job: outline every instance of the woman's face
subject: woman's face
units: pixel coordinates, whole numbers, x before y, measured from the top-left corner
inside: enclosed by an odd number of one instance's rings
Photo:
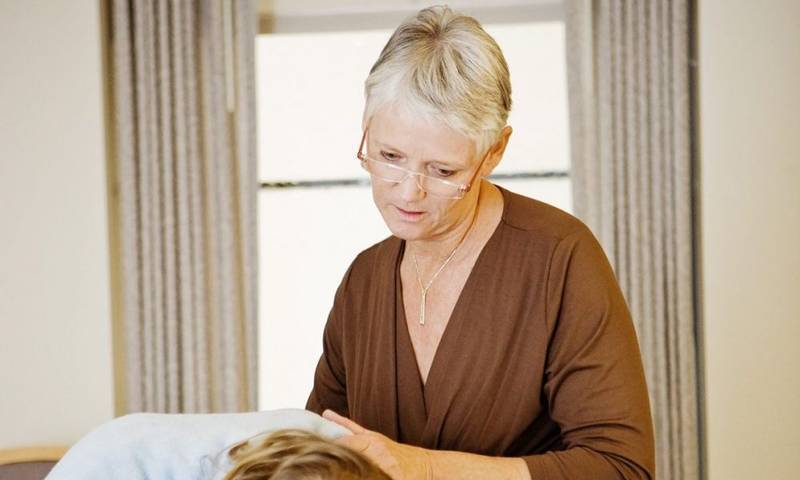
[[[480,163],[475,157],[475,145],[473,141],[442,124],[423,121],[395,108],[388,107],[378,110],[372,117],[368,126],[366,154],[375,160],[388,161],[403,168],[459,184],[468,183]],[[480,177],[476,178],[474,188],[461,199],[442,198],[425,192],[418,187],[418,177],[410,176],[401,183],[393,183],[373,178],[372,187],[374,201],[391,233],[404,240],[431,240],[447,233],[469,217],[469,213],[475,208]]]

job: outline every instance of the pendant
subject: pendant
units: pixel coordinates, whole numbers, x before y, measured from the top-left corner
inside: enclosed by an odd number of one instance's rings
[[[419,324],[424,326],[425,322],[425,311],[426,299],[427,291],[423,291],[421,298],[420,313],[420,317]]]

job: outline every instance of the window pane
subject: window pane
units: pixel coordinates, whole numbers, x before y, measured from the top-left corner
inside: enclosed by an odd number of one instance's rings
[[[343,32],[259,35],[256,45],[258,104],[259,175],[262,180],[310,180],[363,177],[363,173],[355,157],[361,135],[361,115],[363,107],[363,83],[370,68],[388,37],[389,31]]]
[[[364,177],[354,156],[361,133],[361,118],[363,107],[363,81],[392,30],[274,34],[258,36],[257,44],[257,63],[260,178],[265,181]],[[511,73],[514,103],[509,121],[515,130],[499,172],[514,172],[538,170],[566,170],[568,166],[567,107],[564,50],[564,28],[561,22],[486,25],[486,29],[494,36],[504,51]]]
[[[497,41],[505,55],[511,75],[513,105],[508,121],[514,130],[502,163],[496,168],[498,173],[551,170],[564,171],[569,169],[568,113],[564,34],[564,24],[560,22],[488,25],[486,29]]]
[[[302,407],[312,386],[314,370],[321,351],[322,331],[339,282],[357,253],[386,237],[389,233],[372,201],[370,190],[364,187],[340,187],[262,191],[259,196],[260,312],[260,408]]]
[[[260,296],[260,408],[302,407],[312,386],[314,370],[321,351],[322,332],[339,281],[358,252],[390,235],[372,202],[370,190],[362,186],[262,190],[259,199]],[[392,31],[388,30],[262,35],[257,42],[257,62],[260,177],[262,181],[318,180],[366,177],[354,156],[360,136],[364,77]],[[498,173],[568,170],[568,140],[563,28],[562,22],[489,25],[485,26],[503,48],[511,70],[514,106],[509,121],[515,130]],[[498,184],[518,193],[540,199],[567,211],[571,209],[569,178],[500,180]]]

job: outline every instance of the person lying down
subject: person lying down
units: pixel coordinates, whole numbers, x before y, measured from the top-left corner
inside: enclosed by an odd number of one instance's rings
[[[309,411],[297,409],[284,409],[262,412],[227,414],[131,414],[109,421],[89,433],[73,446],[47,476],[47,480],[102,480],[112,479],[141,480],[329,480],[337,479],[360,480],[386,480],[390,478],[362,455],[336,443],[335,439],[351,434],[348,430]]]
[[[346,447],[307,431],[286,429],[273,432],[265,435],[260,439],[251,439],[232,448],[228,453],[236,465],[225,475],[224,480],[391,480],[389,476],[362,455]]]

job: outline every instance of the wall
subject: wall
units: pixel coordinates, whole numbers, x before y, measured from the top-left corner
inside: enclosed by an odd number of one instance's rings
[[[105,165],[99,13],[98,0],[64,2],[16,0],[4,0],[0,2],[0,200],[0,448],[44,444],[68,444],[99,423],[113,416],[113,397]]]
[[[800,476],[800,280],[800,77],[800,2],[793,0],[754,2],[747,0],[703,0],[699,2],[699,66],[702,266],[704,306],[708,479],[713,480],[755,479],[790,480]]]

